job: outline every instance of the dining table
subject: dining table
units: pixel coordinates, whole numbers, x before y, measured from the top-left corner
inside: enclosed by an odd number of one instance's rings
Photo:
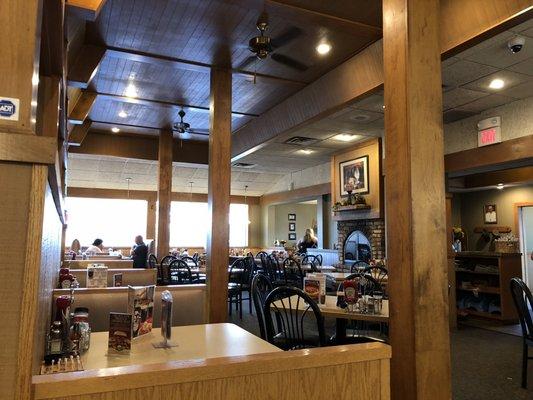
[[[325,304],[318,304],[323,317],[336,318],[336,323],[335,342],[342,343],[346,338],[347,321],[362,321],[378,323],[389,323],[389,301],[385,299],[382,300],[381,313],[365,313],[357,311],[350,312],[346,309],[337,306],[337,296],[329,295],[325,295]],[[300,312],[308,311],[308,305],[303,301],[298,301],[298,296],[292,296],[287,299],[282,299],[286,308],[290,307]],[[278,300],[271,305],[271,309],[282,308],[281,300]]]

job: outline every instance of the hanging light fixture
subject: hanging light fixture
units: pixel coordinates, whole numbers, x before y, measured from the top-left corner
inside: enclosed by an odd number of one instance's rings
[[[130,183],[132,179],[131,177],[127,177],[126,179],[127,183],[127,198],[130,199]]]
[[[248,185],[245,185],[244,188],[244,195],[245,205],[248,206],[247,201],[247,193]],[[251,222],[248,218],[248,224],[251,224]]]
[[[189,181],[190,188],[189,190],[190,194],[189,192],[190,196],[189,196],[190,198],[191,203],[192,201],[192,191],[193,183],[194,183],[193,181]]]

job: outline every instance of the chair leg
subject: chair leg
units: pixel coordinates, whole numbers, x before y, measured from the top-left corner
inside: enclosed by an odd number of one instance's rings
[[[251,289],[248,293],[249,312],[252,316],[253,314],[252,302],[251,293]]]
[[[238,296],[239,310],[239,316],[242,321],[242,304],[243,306],[242,299],[242,292],[240,292]]]
[[[528,363],[528,347],[525,341],[524,341],[523,345],[522,376],[522,388],[527,389],[527,383]]]
[[[229,314],[231,317],[232,313],[232,303],[233,299],[231,295],[229,298],[229,303],[228,301],[229,307]]]

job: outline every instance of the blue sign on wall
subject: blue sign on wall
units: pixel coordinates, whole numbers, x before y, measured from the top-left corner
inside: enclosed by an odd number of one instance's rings
[[[16,106],[12,101],[4,99],[0,99],[0,116],[10,118],[14,115],[15,115],[17,110]]]

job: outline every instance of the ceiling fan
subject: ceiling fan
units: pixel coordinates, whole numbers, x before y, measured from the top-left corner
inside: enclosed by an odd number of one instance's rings
[[[256,25],[260,35],[250,39],[248,48],[254,55],[247,58],[235,68],[238,70],[243,70],[255,61],[266,59],[269,55],[272,60],[290,68],[303,72],[310,68],[303,63],[289,56],[277,52],[281,47],[285,46],[303,34],[302,30],[293,26],[281,35],[275,38],[264,35],[268,28],[268,13],[262,12],[258,19]]]
[[[190,124],[183,121],[186,114],[182,108],[178,113],[181,121],[174,123],[172,127],[173,131],[179,133],[181,138],[190,138],[191,134],[202,135],[208,135],[209,133],[204,130],[195,130],[191,129]]]

